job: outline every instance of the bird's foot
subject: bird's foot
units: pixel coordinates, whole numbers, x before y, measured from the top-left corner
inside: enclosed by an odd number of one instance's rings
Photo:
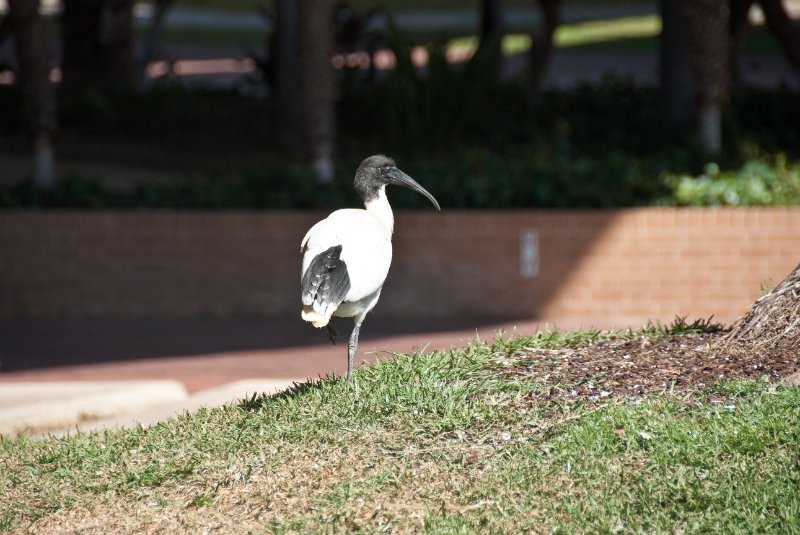
[[[328,338],[334,346],[336,343],[336,339],[339,333],[331,321],[326,327],[326,331]]]

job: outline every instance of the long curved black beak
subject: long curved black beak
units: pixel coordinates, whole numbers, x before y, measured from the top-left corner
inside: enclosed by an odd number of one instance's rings
[[[441,210],[439,203],[430,193],[412,178],[397,168],[393,168],[386,175],[390,184],[403,186],[413,190],[423,195],[434,205],[437,210]]]

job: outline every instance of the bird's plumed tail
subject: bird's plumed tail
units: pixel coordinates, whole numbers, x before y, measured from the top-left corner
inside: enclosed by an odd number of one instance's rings
[[[303,320],[311,322],[314,326],[319,328],[327,325],[331,316],[343,301],[351,286],[346,264],[340,258],[342,246],[337,245],[320,253],[313,258],[301,279],[303,309],[301,315]]]
[[[304,306],[302,311],[301,316],[303,320],[311,323],[315,327],[320,328],[324,327],[328,324],[330,320],[330,316],[325,316],[317,312],[310,306]]]

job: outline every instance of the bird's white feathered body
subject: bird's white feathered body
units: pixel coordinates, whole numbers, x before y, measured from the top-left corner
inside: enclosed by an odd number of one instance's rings
[[[316,223],[306,234],[301,245],[303,255],[302,274],[306,273],[313,259],[332,247],[341,246],[340,260],[344,262],[350,282],[350,287],[342,303],[319,303],[315,306],[305,305],[301,317],[316,327],[325,327],[332,316],[361,318],[375,306],[389,270],[392,258],[392,245],[393,219],[392,212],[383,189],[378,198],[366,204],[366,209],[340,209],[330,214],[327,218]]]
[[[392,238],[394,222],[392,211],[386,195],[386,186],[390,184],[407,187],[428,198],[438,211],[440,206],[433,196],[413,179],[397,168],[393,160],[383,155],[375,155],[365,159],[358,167],[354,182],[355,189],[364,202],[365,209],[339,209],[311,228],[301,242],[302,265],[301,280],[302,319],[319,328],[326,327],[330,340],[335,343],[337,333],[331,321],[332,316],[354,318],[354,325],[348,345],[347,378],[351,378],[361,325],[366,315],[377,303],[392,260]]]

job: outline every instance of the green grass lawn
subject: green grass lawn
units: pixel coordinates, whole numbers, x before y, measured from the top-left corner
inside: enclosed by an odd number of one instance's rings
[[[402,355],[359,370],[352,384],[332,378],[301,385],[279,396],[253,398],[221,409],[202,410],[152,427],[44,440],[0,440],[0,529],[97,533],[152,532],[381,532],[482,533],[521,532],[799,532],[800,520],[800,388],[739,381],[713,386],[711,392],[727,401],[722,405],[708,402],[709,393],[660,394],[634,402],[614,396],[600,400],[532,402],[537,393],[555,388],[526,376],[506,373],[527,352],[587,343],[610,337],[651,337],[671,334],[649,330],[636,333],[553,333],[471,345],[443,353]]]

